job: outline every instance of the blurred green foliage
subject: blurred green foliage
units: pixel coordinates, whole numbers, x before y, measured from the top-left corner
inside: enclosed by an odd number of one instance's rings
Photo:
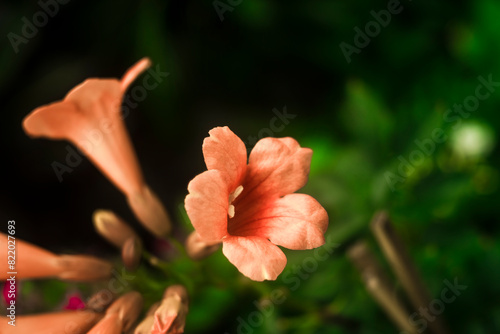
[[[113,188],[88,164],[84,164],[58,186],[49,162],[64,159],[64,144],[26,140],[20,128],[20,119],[36,106],[62,98],[69,89],[89,76],[119,77],[135,60],[147,55],[171,76],[136,109],[126,121],[147,176],[179,221],[185,222],[184,212],[178,210],[189,180],[204,169],[200,146],[210,127],[227,124],[243,139],[261,136],[273,117],[273,107],[296,115],[283,130],[273,132],[275,136],[291,136],[314,151],[309,183],[301,192],[311,194],[325,206],[331,219],[327,237],[339,247],[296,287],[293,269],[315,255],[313,251],[286,251],[289,265],[277,282],[253,283],[241,277],[220,252],[195,267],[174,263],[173,267],[188,273],[205,270],[219,273],[226,285],[196,285],[185,332],[194,333],[376,333],[397,333],[396,329],[366,291],[357,272],[344,253],[355,240],[366,239],[392,277],[386,263],[370,233],[368,225],[375,211],[386,208],[433,297],[439,298],[445,280],[457,279],[468,288],[440,315],[455,333],[479,334],[500,332],[500,300],[499,183],[500,88],[496,90],[465,118],[460,115],[461,125],[446,120],[447,111],[474,94],[481,77],[500,81],[500,3],[493,0],[459,1],[401,1],[403,8],[348,64],[338,44],[343,42],[354,45],[355,27],[362,29],[374,17],[369,13],[387,8],[387,1],[242,1],[220,19],[211,1],[125,1],[119,4],[109,1],[74,1],[62,7],[58,15],[16,54],[5,37],[0,54],[0,89],[4,103],[1,137],[9,160],[16,161],[2,172],[8,193],[2,196],[2,211],[26,218],[25,238],[53,250],[68,250],[76,244],[66,235],[87,236],[77,243],[82,251],[112,252],[92,233],[89,216],[94,207],[111,206],[131,217]],[[23,17],[40,10],[35,3],[2,2],[1,32],[20,31]],[[51,281],[25,282],[25,299],[43,290],[47,309],[55,309],[64,298],[64,287]],[[152,270],[138,273],[140,285],[132,287],[143,291],[149,304],[158,299],[168,281],[160,283],[148,274]],[[269,299],[273,291],[282,291],[286,300],[258,322],[256,301]],[[436,128],[443,131],[443,140],[427,155],[417,143],[430,141]],[[415,151],[423,152],[408,174],[401,176],[401,157],[408,162]],[[62,220],[51,236],[41,237],[45,225]],[[190,228],[189,222],[178,229],[181,235]],[[52,194],[50,200],[39,199],[46,191]],[[246,329],[242,322],[260,324]],[[71,227],[65,224],[70,218],[76,222]],[[403,295],[398,281],[396,293]]]

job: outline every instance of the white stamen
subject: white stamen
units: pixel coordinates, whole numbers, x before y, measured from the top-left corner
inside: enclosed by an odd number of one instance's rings
[[[228,216],[231,218],[233,218],[235,214],[235,209],[234,205],[230,204],[242,193],[243,189],[243,186],[239,185],[229,196],[228,201],[229,205],[228,210]]]
[[[235,209],[234,205],[229,205],[228,210],[228,216],[231,218],[233,218],[235,214]]]
[[[239,185],[229,196],[229,203],[231,203],[240,195],[243,190],[243,186]]]

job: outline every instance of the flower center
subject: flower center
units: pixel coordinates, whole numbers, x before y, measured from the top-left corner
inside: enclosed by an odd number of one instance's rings
[[[229,218],[233,218],[235,214],[235,208],[233,204],[232,206],[232,202],[241,194],[243,190],[243,186],[241,185],[240,184],[229,196],[228,201],[229,205],[228,210],[228,214]]]

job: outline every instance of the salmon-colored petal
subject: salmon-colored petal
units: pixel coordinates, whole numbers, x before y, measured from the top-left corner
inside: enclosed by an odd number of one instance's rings
[[[151,62],[149,58],[145,57],[140,60],[130,68],[127,71],[122,78],[121,83],[121,89],[123,93],[137,77],[143,72],[151,66]]]
[[[71,142],[81,150],[94,164],[106,176],[125,194],[133,211],[138,219],[151,231],[158,236],[163,237],[170,232],[170,220],[162,204],[145,183],[140,166],[121,114],[121,105],[124,93],[134,79],[150,66],[149,59],[143,58],[128,70],[121,81],[114,79],[89,79],[77,86],[68,93],[62,102],[54,103],[37,109],[27,116],[23,123],[26,133],[32,136],[42,136],[53,139],[65,139]]]
[[[229,193],[227,184],[220,170],[210,170],[202,173],[197,176],[189,183],[188,188],[189,193],[186,197],[185,202],[186,211],[194,227],[201,237],[208,242],[213,241],[220,241],[227,233],[227,224],[229,201],[228,203]]]
[[[264,238],[258,237],[245,237],[231,236],[223,239],[223,253],[232,264],[236,266],[239,271],[244,275],[255,281],[271,280],[275,280],[285,267],[287,262],[286,255],[276,246]]]
[[[173,334],[184,333],[186,318],[189,308],[188,296],[185,287],[179,285],[175,285],[167,288],[164,293],[161,303],[154,313],[154,322],[150,334]]]
[[[154,315],[156,310],[157,310],[161,303],[157,302],[151,306],[146,314],[144,318],[137,326],[134,331],[134,334],[151,334],[152,330],[155,320]]]
[[[7,318],[0,322],[0,333],[22,333],[51,334],[65,334],[69,333],[76,334],[86,334],[93,325],[102,318],[102,315],[92,311],[82,310],[76,311],[67,311],[51,313],[47,313],[34,315],[16,315],[15,327],[8,324],[9,319]]]
[[[232,191],[241,184],[243,178],[247,167],[247,153],[245,145],[241,139],[237,136],[227,127],[217,127],[209,131],[210,136],[204,139],[203,146],[203,152],[206,165],[208,170],[215,169],[221,171],[227,183]]]
[[[257,211],[253,211],[249,216],[244,212],[235,216],[234,223],[231,219],[228,228],[229,234],[241,236],[257,236],[268,239],[273,243],[287,248],[296,250],[317,248],[325,243],[324,234],[328,226],[328,216],[326,211],[315,199],[308,195],[302,194],[290,194],[280,198],[276,199]]]
[[[179,333],[178,331],[173,332],[169,330],[173,327],[173,326],[175,319],[176,321],[177,315],[175,314],[170,315],[162,318],[158,315],[160,314],[155,314],[154,317],[154,322],[151,330],[151,334],[160,334],[175,333]]]
[[[27,134],[34,137],[46,137],[52,139],[66,139],[74,144],[121,190],[126,194],[139,191],[144,182],[138,162],[122,118],[120,108],[122,96],[120,88],[120,82],[115,79],[89,79],[72,90],[63,101],[37,108],[24,119],[23,124],[24,129]]]
[[[63,101],[73,102],[81,113],[88,116],[105,117],[115,113],[120,113],[120,106],[123,95],[120,81],[116,79],[111,79],[91,78],[85,80],[68,92]],[[105,96],[104,100],[101,99]]]
[[[52,139],[66,139],[72,136],[83,136],[83,127],[87,127],[86,123],[87,121],[83,115],[79,113],[76,105],[69,101],[63,101],[61,102],[57,102],[44,106],[38,108],[31,112],[23,121],[23,130],[31,137],[44,137]]]
[[[266,138],[259,140],[251,152],[246,176],[243,187],[245,189],[239,199],[241,203],[246,197],[249,202],[266,197],[280,197],[294,192],[303,187],[307,182],[312,154],[312,150],[308,148],[301,148],[297,141],[291,138]]]

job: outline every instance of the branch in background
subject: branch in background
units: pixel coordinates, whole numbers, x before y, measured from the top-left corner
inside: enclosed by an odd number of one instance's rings
[[[360,241],[353,246],[347,251],[347,255],[359,271],[368,291],[376,301],[384,310],[396,326],[400,329],[412,334],[418,334],[415,328],[411,326],[408,321],[409,315],[403,304],[396,296],[393,292],[394,288],[387,276],[384,273],[380,265],[367,246],[366,242]]]
[[[375,214],[371,224],[372,231],[377,241],[389,262],[395,274],[401,282],[412,303],[416,310],[429,305],[431,300],[428,292],[418,272],[411,259],[408,255],[404,246],[401,240],[393,228],[386,212],[382,211]],[[440,318],[436,317],[432,322],[429,322],[429,326],[432,332],[436,334],[449,334],[450,332],[444,321]]]

